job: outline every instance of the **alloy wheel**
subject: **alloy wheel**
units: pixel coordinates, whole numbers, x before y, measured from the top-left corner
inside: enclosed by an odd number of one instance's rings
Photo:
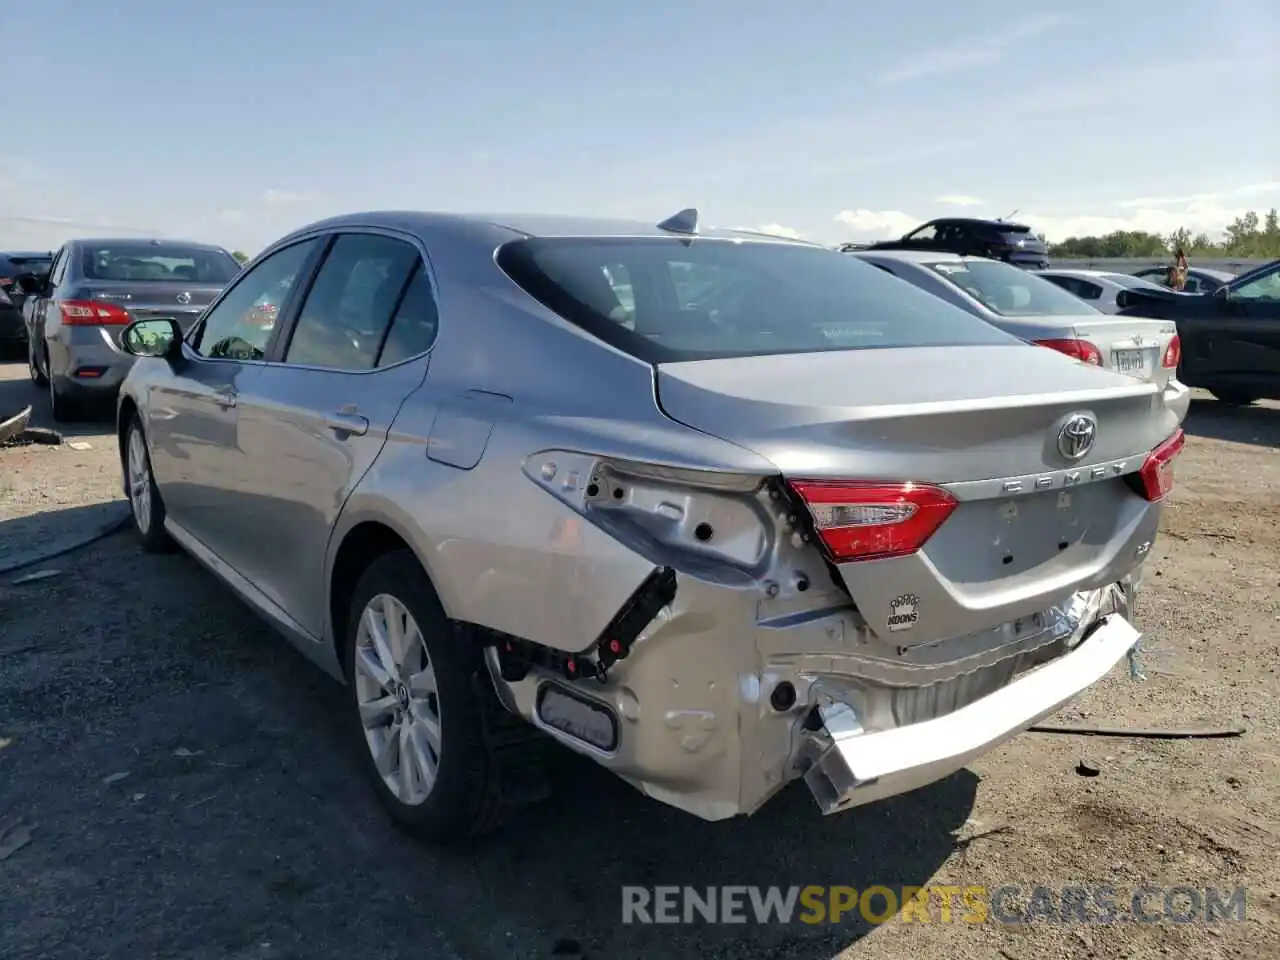
[[[354,686],[365,738],[377,770],[391,794],[404,805],[415,806],[424,802],[433,790],[439,773],[441,742],[441,718],[436,676],[420,627],[405,605],[391,594],[378,593],[365,605],[359,621],[354,662]]]
[[[152,516],[151,480],[148,457],[142,432],[135,424],[130,431],[128,445],[128,490],[131,507],[138,529],[144,536],[150,531]]]

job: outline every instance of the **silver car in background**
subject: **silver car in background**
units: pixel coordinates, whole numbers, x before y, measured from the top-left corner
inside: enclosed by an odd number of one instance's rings
[[[1123,306],[1123,296],[1127,291],[1140,290],[1168,293],[1167,288],[1144,278],[1116,272],[1081,269],[1052,268],[1034,271],[1036,275],[1043,278],[1078,297],[1100,312],[1111,315],[1116,314]]]
[[[1121,662],[1140,638],[1131,613],[1183,437],[1177,391],[1042,350],[847,255],[804,242],[699,228],[694,210],[656,224],[564,218],[365,213],[318,222],[277,242],[249,265],[188,332],[161,317],[129,326],[123,344],[139,358],[120,391],[118,426],[124,483],[142,546],[156,552],[177,543],[216,574],[319,666],[347,684],[348,723],[375,792],[397,823],[433,839],[462,839],[544,792],[539,750],[553,740],[590,757],[652,797],[711,821],[755,812],[788,783],[802,778],[825,814],[893,795],[941,778],[1060,707]]]
[[[1110,317],[1033,272],[990,259],[929,252],[861,251],[850,254],[937,296],[1026,341],[1054,349],[1087,364],[1096,365],[1158,384],[1167,392],[1169,402],[1179,402],[1185,415],[1191,392],[1174,378],[1181,355],[1181,344],[1174,322]]]
[[[136,239],[79,239],[70,241],[56,253],[47,276],[24,292],[34,300],[23,313],[27,329],[28,368],[33,382],[48,389],[54,420],[74,420],[96,401],[112,400],[134,359],[120,349],[119,334],[132,321],[162,315],[176,319],[185,330],[238,272],[241,265],[222,247],[181,241]]]

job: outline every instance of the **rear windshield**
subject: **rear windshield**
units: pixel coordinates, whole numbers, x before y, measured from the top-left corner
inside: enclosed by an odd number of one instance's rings
[[[169,281],[225,285],[240,272],[240,265],[229,253],[216,249],[166,244],[160,247],[146,243],[128,244],[115,243],[101,246],[87,246],[82,249],[82,273],[87,280]]]
[[[612,345],[648,363],[776,354],[893,347],[1015,344],[1018,340],[957,308],[870,265],[835,250],[777,243],[712,239],[612,238],[538,238],[507,243],[498,251],[498,265],[531,296],[562,317]]]
[[[995,313],[1006,316],[1064,316],[1098,312],[1095,308],[1050,281],[1014,266],[994,260],[936,261],[927,265],[946,280],[960,288]]]
[[[0,276],[7,277],[15,277],[24,273],[47,274],[52,262],[52,256],[0,255]]]

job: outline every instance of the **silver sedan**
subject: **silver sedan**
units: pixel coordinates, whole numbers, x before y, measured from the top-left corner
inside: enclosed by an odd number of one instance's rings
[[[1178,391],[1041,350],[858,259],[803,242],[698,228],[695,210],[658,223],[371,212],[319,222],[282,239],[256,258],[187,332],[162,317],[131,324],[121,342],[138,359],[122,387],[117,416],[125,487],[144,548],[185,548],[348,690],[349,719],[374,790],[397,822],[428,838],[461,839],[544,792],[539,750],[553,741],[589,756],[654,798],[711,821],[754,812],[789,782],[803,778],[822,812],[840,811],[937,780],[1061,706],[1109,671],[1139,640],[1131,610],[1183,440]]]

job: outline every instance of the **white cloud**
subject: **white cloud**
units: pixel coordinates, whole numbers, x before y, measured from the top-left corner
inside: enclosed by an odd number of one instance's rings
[[[959,194],[955,195],[943,195],[935,198],[935,202],[941,204],[957,206],[979,206],[984,204],[984,200],[968,195]]]
[[[802,235],[798,230],[775,223],[770,223],[754,228],[756,232],[793,239],[803,239]]]
[[[859,208],[843,210],[832,219],[848,228],[849,239],[860,240],[876,240],[900,237],[912,228],[924,222],[923,219],[899,210],[872,210]]]
[[[1215,238],[1236,218],[1253,209],[1260,213],[1280,204],[1280,182],[1250,184],[1217,192],[1206,191],[1181,197],[1153,197],[1119,202],[1109,209],[1068,211],[1060,210],[1021,210],[1012,219],[1029,225],[1052,241],[1061,241],[1072,236],[1098,236],[1117,231],[1144,231],[1165,236],[1183,227],[1194,233],[1204,232]],[[839,212],[833,219],[846,229],[847,239],[860,240],[883,239],[899,237],[930,218],[899,210],[850,209]]]
[[[984,36],[968,36],[946,47],[918,51],[875,77],[876,85],[885,86],[987,65],[1002,59],[1010,49],[1019,42],[1028,40],[1071,22],[1067,18],[1055,15],[1041,15],[1024,20],[1003,31]]]

